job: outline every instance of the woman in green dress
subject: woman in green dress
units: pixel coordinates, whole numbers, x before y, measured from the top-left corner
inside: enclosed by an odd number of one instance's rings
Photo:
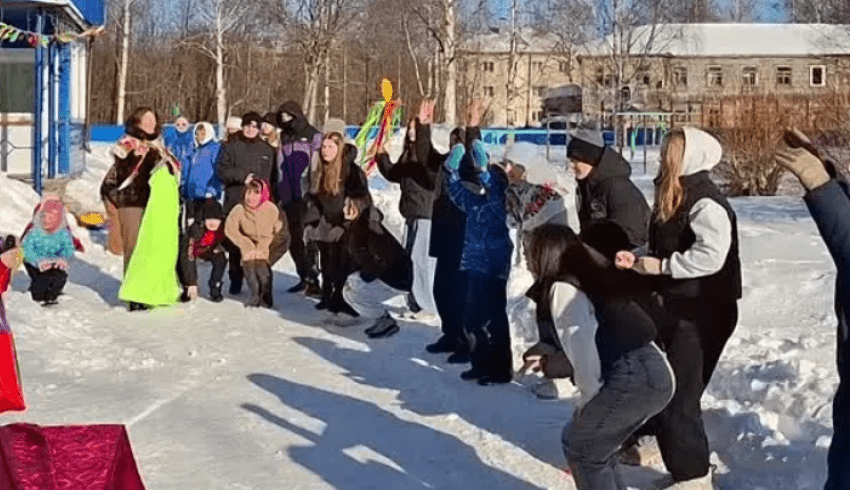
[[[161,138],[145,141],[147,147],[146,152],[155,154],[155,158],[144,158],[118,189],[132,185],[134,179],[147,174],[150,194],[142,216],[136,244],[130,257],[118,298],[129,303],[131,311],[173,304],[178,300],[180,292],[176,271],[179,245],[179,190],[180,164],[165,147]],[[156,116],[151,110],[145,117]],[[146,170],[143,166],[152,167]]]

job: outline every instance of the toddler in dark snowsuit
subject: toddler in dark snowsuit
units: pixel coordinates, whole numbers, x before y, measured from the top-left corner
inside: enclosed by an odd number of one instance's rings
[[[210,198],[204,202],[201,211],[202,220],[193,222],[181,238],[179,261],[180,279],[184,289],[181,301],[193,300],[197,295],[197,259],[211,262],[213,266],[209,282],[210,298],[213,302],[219,302],[223,299],[221,291],[223,274],[227,263],[226,253],[222,244],[225,237],[223,222],[223,211],[221,205],[214,199]]]

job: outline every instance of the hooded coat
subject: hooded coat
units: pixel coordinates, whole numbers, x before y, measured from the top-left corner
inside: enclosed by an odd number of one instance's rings
[[[665,297],[684,299],[715,299],[729,301],[740,299],[742,295],[742,283],[736,217],[726,198],[711,180],[709,173],[721,160],[722,148],[719,142],[709,134],[697,129],[685,127],[685,146],[680,180],[685,192],[685,199],[676,215],[668,221],[663,223],[653,219],[651,224],[648,250],[650,255],[662,259],[662,274],[658,287]]]
[[[582,235],[596,224],[602,222],[611,222],[623,229],[630,243],[616,244],[617,250],[632,249],[645,245],[648,239],[648,232],[650,209],[643,195],[630,179],[631,167],[623,157],[610,147],[605,147],[600,160],[586,178],[578,181],[577,206]]]
[[[260,256],[257,260],[264,260],[269,261],[271,246],[276,237],[287,229],[279,209],[270,199],[270,187],[268,182],[261,181],[262,195],[260,204],[255,208],[248,207],[244,202],[235,205],[229,214],[224,226],[225,234],[232,242],[238,246],[244,259],[245,255],[250,252],[258,252]]]
[[[45,260],[52,261],[60,259],[67,260],[73,257],[75,252],[75,242],[67,223],[65,208],[58,197],[49,195],[44,197],[35,212],[31,223],[23,235],[22,246],[25,262],[37,267],[39,263]],[[46,204],[51,201],[58,201],[62,208],[61,219],[57,227],[53,230],[44,230],[42,223],[42,216]]]
[[[293,101],[286,101],[277,109],[277,124],[281,129],[277,168],[275,173],[276,179],[274,183],[278,200],[281,205],[300,200],[309,190],[309,175],[308,169],[314,154],[321,149],[322,139],[321,133],[309,124],[300,106]],[[286,122],[282,121],[284,112],[293,118]]]
[[[466,220],[460,264],[460,269],[474,271],[497,277],[504,280],[508,279],[513,248],[506,222],[507,214],[505,196],[508,185],[507,175],[499,166],[489,165],[490,178],[488,183],[482,183],[480,177],[482,165],[486,165],[486,160],[481,161],[467,153],[461,161],[459,171],[460,178],[452,181],[449,186],[450,198],[466,216]]]
[[[178,160],[182,162],[193,152],[195,145],[194,131],[197,127],[197,123],[192,130],[187,129],[186,131],[180,132],[177,128],[172,126],[163,128],[163,137],[165,145]]]
[[[441,161],[437,159],[428,159],[431,147],[430,140],[430,131],[416,120],[415,124],[416,142],[411,142],[406,134],[403,151],[397,163],[392,164],[388,153],[380,153],[377,158],[377,166],[379,171],[386,180],[401,185],[401,196],[399,204],[400,214],[406,219],[431,219],[435,185]]]
[[[225,214],[229,213],[234,206],[243,200],[245,189],[245,180],[248,175],[252,174],[259,179],[270,181],[275,161],[274,149],[258,136],[253,139],[248,139],[241,133],[237,133],[221,148],[216,165],[216,175],[223,185],[225,193],[224,208]]]
[[[216,174],[216,165],[221,147],[220,143],[216,141],[212,125],[207,122],[198,122],[192,132],[194,144],[191,152],[186,155],[183,159],[181,194],[185,199],[193,201],[202,201],[209,197],[219,200],[222,194],[222,184]],[[199,127],[204,127],[206,137],[198,144],[195,134]]]

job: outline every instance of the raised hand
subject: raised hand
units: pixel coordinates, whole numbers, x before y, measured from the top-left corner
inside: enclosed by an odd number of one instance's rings
[[[620,269],[631,269],[635,264],[637,260],[635,255],[629,251],[618,251],[615,257],[615,266]]]
[[[420,103],[418,119],[422,125],[429,125],[433,123],[434,108],[435,102],[434,100],[429,98],[424,98]]]

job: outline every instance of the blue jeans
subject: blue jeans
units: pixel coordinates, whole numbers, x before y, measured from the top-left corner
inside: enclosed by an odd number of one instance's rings
[[[572,422],[563,429],[562,444],[578,490],[595,490],[626,489],[616,470],[615,454],[625,440],[645,421],[663,409],[672,397],[675,384],[671,369],[664,355],[655,344],[649,344],[625,354],[614,362],[602,387],[595,397],[574,414]]]

